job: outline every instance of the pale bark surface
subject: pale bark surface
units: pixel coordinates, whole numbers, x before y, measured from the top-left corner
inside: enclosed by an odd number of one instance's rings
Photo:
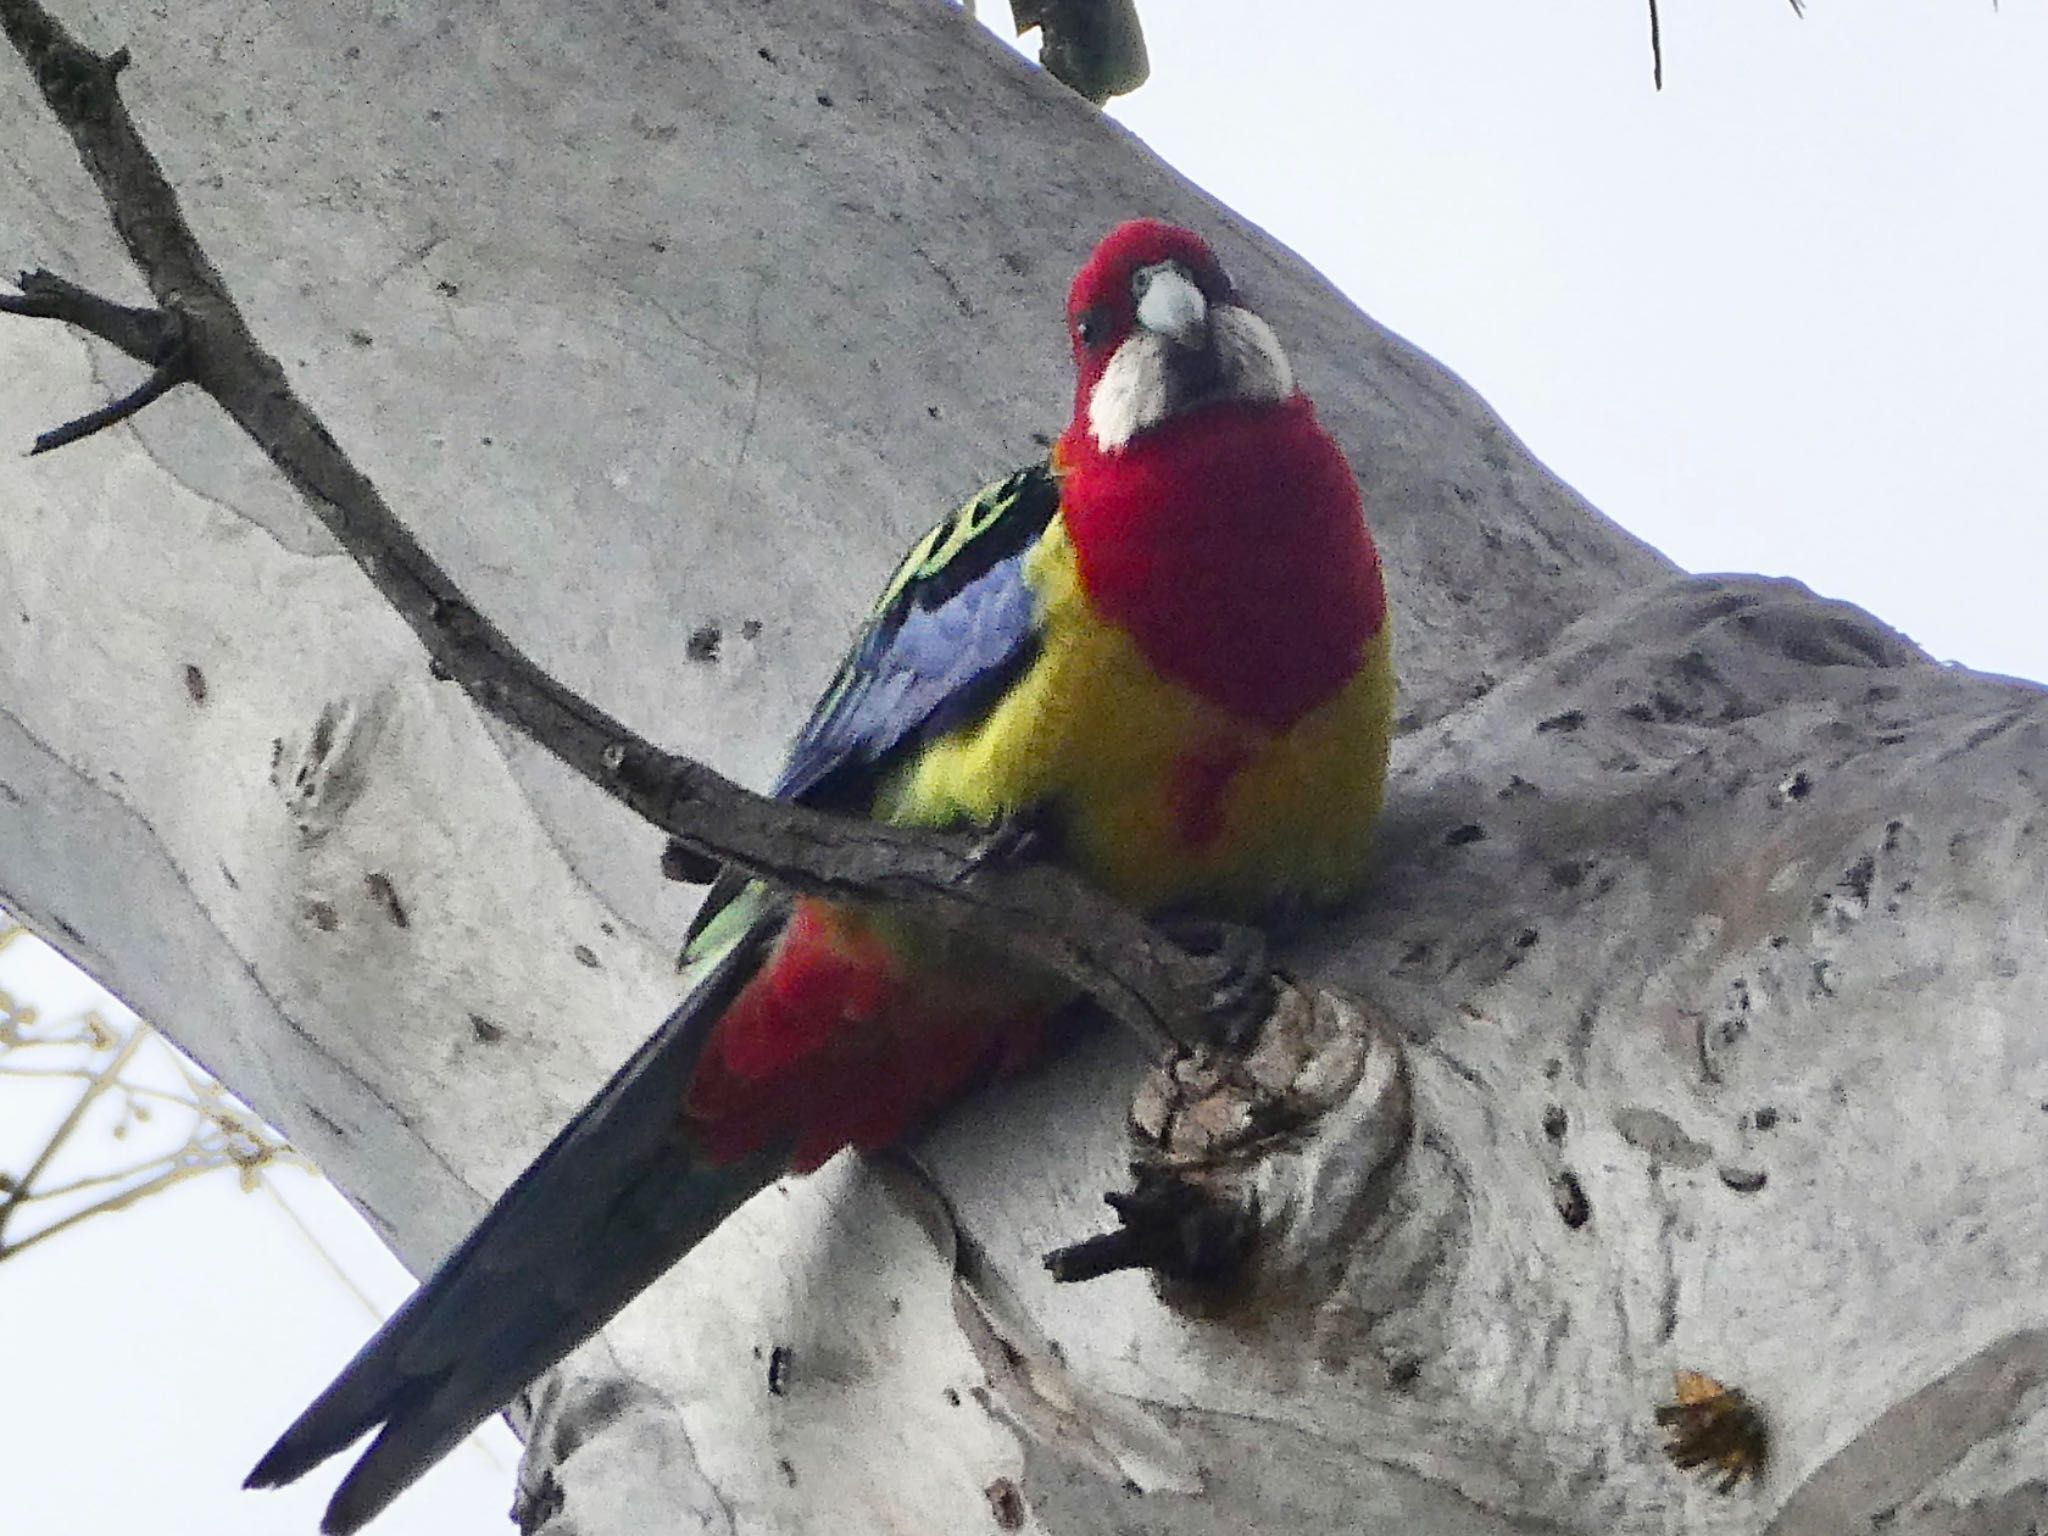
[[[655,8],[66,7],[87,42],[134,50],[125,94],[248,316],[346,447],[483,608],[564,679],[654,737],[759,783],[897,549],[964,491],[1037,451],[1068,405],[1059,309],[1070,270],[1109,223],[1145,211],[1201,227],[1276,327],[1360,474],[1394,580],[1405,720],[1378,880],[1355,918],[1307,946],[1301,967],[1368,1000],[1403,1035],[1416,1131],[1387,1179],[1346,1182],[1369,1118],[1334,1116],[1250,1294],[1206,1313],[1165,1305],[1135,1276],[1056,1289],[1037,1255],[1100,1226],[1099,1192],[1120,1182],[1136,1051],[1108,1037],[958,1115],[919,1149],[925,1172],[843,1165],[759,1200],[620,1321],[545,1398],[527,1477],[552,1532],[978,1530],[1015,1511],[1043,1531],[1863,1530],[2019,1532],[2048,1515],[2048,1278],[2042,699],[2032,688],[1940,668],[1874,621],[1782,583],[1682,579],[1550,477],[1461,384],[940,4]],[[0,474],[0,896],[287,1128],[418,1266],[440,1254],[672,1000],[669,958],[692,896],[659,881],[656,837],[429,678],[417,643],[209,402],[181,391],[129,427]],[[138,295],[94,193],[16,68],[0,68],[0,259]],[[1770,1413],[1777,1449],[1761,1486],[1720,1498],[1663,1463],[1649,1414],[1679,1365],[1737,1382]],[[15,444],[127,387],[135,366],[43,323],[0,327],[0,442]],[[1568,1172],[1591,1214],[1574,1229],[1555,1210]]]

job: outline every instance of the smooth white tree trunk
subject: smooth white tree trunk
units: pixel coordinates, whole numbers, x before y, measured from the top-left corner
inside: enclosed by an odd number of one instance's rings
[[[1782,582],[1682,578],[1547,475],[1467,388],[936,0],[647,5],[62,7],[88,43],[133,50],[127,99],[262,338],[432,551],[540,661],[649,734],[759,783],[898,548],[963,492],[1039,451],[1068,409],[1060,310],[1071,269],[1116,219],[1151,212],[1203,228],[1275,327],[1359,472],[1393,577],[1405,719],[1376,885],[1353,919],[1305,944],[1296,968],[1367,999],[1404,1039],[1416,1130],[1385,1178],[1349,1187],[1342,1115],[1318,1149],[1321,1204],[1295,1211],[1285,1271],[1220,1307],[1170,1305],[1134,1276],[1057,1289],[1037,1255],[1100,1227],[1099,1192],[1120,1183],[1137,1052],[1109,1037],[963,1110],[918,1148],[923,1173],[843,1162],[751,1205],[541,1393],[527,1507],[549,1532],[768,1531],[1544,1531],[2021,1532],[2048,1516],[2048,1037],[2043,699],[2030,687],[1941,668],[1871,619]],[[0,458],[0,897],[288,1129],[417,1267],[435,1259],[666,1008],[689,892],[660,881],[657,838],[432,679],[412,638],[226,420],[187,390],[125,428],[43,459]],[[0,67],[0,259],[140,295],[70,148],[13,66]],[[1677,1367],[1711,1371],[1764,1405],[1775,1450],[1762,1484],[1720,1497],[1664,1463],[1650,1415]],[[134,366],[47,324],[0,325],[0,443],[13,444],[126,388]],[[1361,239],[1402,238],[1362,208]]]

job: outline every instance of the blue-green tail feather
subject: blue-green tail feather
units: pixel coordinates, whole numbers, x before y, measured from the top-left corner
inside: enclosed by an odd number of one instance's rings
[[[251,1488],[291,1482],[373,1429],[380,1431],[336,1492],[321,1527],[332,1536],[354,1532],[538,1375],[580,1344],[782,1169],[780,1154],[762,1153],[739,1163],[710,1167],[697,1158],[681,1112],[709,1028],[753,973],[784,919],[783,905],[756,887],[734,902],[692,945],[694,984],[684,1002],[506,1192],[475,1229],[274,1445],[246,1480]]]

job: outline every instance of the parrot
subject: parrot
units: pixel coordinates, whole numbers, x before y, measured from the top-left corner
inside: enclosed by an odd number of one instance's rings
[[[1384,575],[1353,470],[1297,385],[1286,352],[1197,233],[1150,218],[1108,232],[1073,278],[1065,315],[1076,380],[1071,420],[1044,459],[982,489],[918,541],[891,576],[791,748],[773,793],[794,802],[905,826],[1039,829],[1046,855],[1139,911],[1241,921],[1342,902],[1362,884],[1392,736],[1394,687]],[[343,1536],[362,1527],[492,1413],[599,1328],[749,1198],[779,1178],[897,1143],[976,1085],[1027,1063],[1070,995],[994,952],[879,905],[791,893],[727,870],[712,882],[685,941],[684,999],[260,1460],[246,1486],[278,1487],[377,1431],[328,1504],[321,1530]]]

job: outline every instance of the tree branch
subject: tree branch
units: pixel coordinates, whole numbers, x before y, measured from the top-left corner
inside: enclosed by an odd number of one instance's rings
[[[137,1029],[128,1036],[111,1062],[92,1079],[44,1145],[26,1172],[12,1184],[0,1202],[0,1243],[4,1243],[7,1224],[17,1210],[35,1197],[34,1185],[100,1097],[116,1085],[121,1073],[146,1038],[145,1030]]]
[[[174,360],[158,366],[137,388],[121,398],[38,435],[30,450],[32,456],[55,450],[100,432],[132,417],[186,379],[184,368]]]
[[[435,674],[453,680],[484,710],[510,723],[694,853],[722,860],[800,892],[887,902],[1024,958],[1067,979],[1157,1046],[1244,1030],[1264,1013],[1268,988],[1245,985],[1229,954],[1193,956],[1164,939],[1138,917],[1062,871],[977,857],[972,839],[848,820],[753,794],[695,762],[660,749],[541,670],[473,606],[417,541],[289,383],[283,369],[256,339],[183,217],[176,195],[122,104],[115,82],[126,51],[104,58],[80,46],[37,0],[0,0],[0,27],[29,66],[49,107],[70,134],[124,244],[158,302],[158,312],[128,310],[44,273],[24,277],[22,296],[0,308],[65,320],[161,367],[163,336],[174,334],[183,371],[258,445],[426,646]],[[147,404],[139,392],[95,417]]]
[[[138,362],[159,365],[182,334],[168,312],[154,308],[136,308],[113,303],[80,286],[47,271],[24,272],[17,280],[18,295],[0,294],[0,311],[28,317],[55,319],[102,338]]]
[[[179,1164],[169,1167],[144,1182],[105,1200],[75,1211],[18,1241],[0,1248],[0,1260],[15,1258],[37,1245],[94,1217],[112,1214],[131,1208],[152,1196],[178,1184],[213,1171],[212,1166]]]

